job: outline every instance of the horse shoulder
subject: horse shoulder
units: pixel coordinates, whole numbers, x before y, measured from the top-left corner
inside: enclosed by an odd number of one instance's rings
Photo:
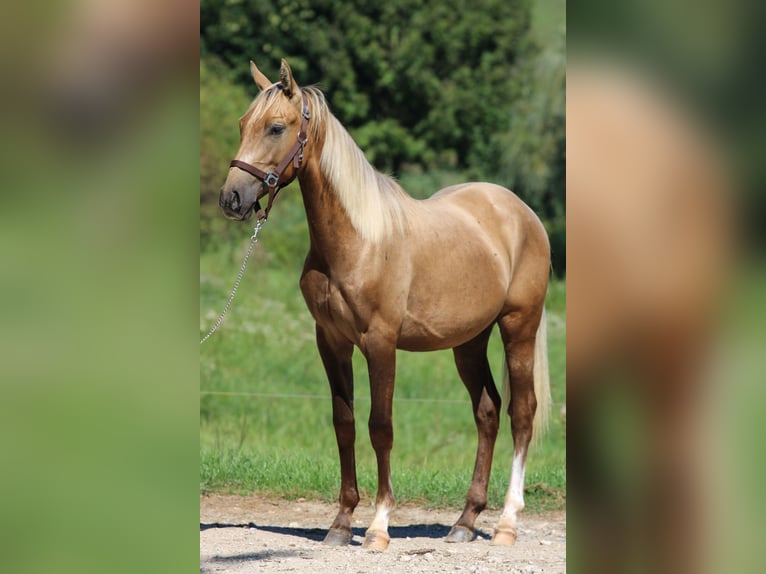
[[[308,308],[313,318],[326,332],[333,333],[336,337],[356,342],[358,337],[354,327],[356,323],[354,311],[336,282],[332,280],[329,274],[317,268],[306,266],[300,281],[301,290]]]
[[[315,268],[307,267],[304,270],[300,280],[300,287],[305,301],[314,319],[318,321],[321,315],[325,314],[325,310],[328,304],[330,291],[329,286],[329,279],[326,274]]]

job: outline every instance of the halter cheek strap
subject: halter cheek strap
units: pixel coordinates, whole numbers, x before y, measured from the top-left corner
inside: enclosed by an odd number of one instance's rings
[[[268,203],[264,211],[257,200],[255,204],[257,220],[266,219],[279,192],[286,186],[294,180],[302,163],[304,147],[308,140],[307,126],[310,115],[306,94],[302,93],[302,118],[299,132],[296,141],[283,159],[273,171],[266,172],[248,163],[235,159],[230,162],[230,167],[235,167],[247,172],[263,182],[268,190]],[[281,179],[289,163],[293,162],[294,169],[292,175],[286,180]]]

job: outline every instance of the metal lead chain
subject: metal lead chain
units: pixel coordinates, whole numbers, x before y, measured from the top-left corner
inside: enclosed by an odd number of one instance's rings
[[[264,219],[259,219],[254,228],[254,232],[250,239],[250,243],[242,264],[227,302],[223,310],[207,334],[200,340],[200,346],[214,333],[223,321],[224,317],[229,310],[244,274],[247,263],[255,244],[258,242],[258,234],[266,220]]]

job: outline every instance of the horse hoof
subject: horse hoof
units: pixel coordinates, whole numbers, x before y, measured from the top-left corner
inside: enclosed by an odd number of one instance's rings
[[[450,543],[457,543],[470,542],[475,539],[476,536],[475,531],[467,527],[460,525],[454,525],[444,540]]]
[[[374,551],[381,551],[386,550],[390,542],[390,538],[388,534],[382,531],[376,531],[368,530],[363,544],[363,548]]]
[[[352,539],[352,532],[340,529],[330,529],[327,534],[323,542],[325,545],[332,546],[344,546],[349,544]]]
[[[516,532],[509,530],[496,530],[491,542],[493,545],[504,546],[509,546],[514,544],[516,540]]]

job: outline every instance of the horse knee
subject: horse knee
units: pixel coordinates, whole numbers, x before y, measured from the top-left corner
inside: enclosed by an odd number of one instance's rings
[[[339,443],[348,444],[353,444],[355,437],[355,420],[353,412],[350,407],[346,404],[336,400],[333,405],[333,423],[337,438]]]
[[[369,432],[372,444],[375,450],[384,449],[391,449],[393,442],[393,427],[390,419],[386,419],[371,417],[368,424]]]
[[[333,410],[333,423],[336,428],[340,428],[344,427],[353,426],[355,421],[353,412],[351,410],[346,404],[339,405],[335,404]]]

